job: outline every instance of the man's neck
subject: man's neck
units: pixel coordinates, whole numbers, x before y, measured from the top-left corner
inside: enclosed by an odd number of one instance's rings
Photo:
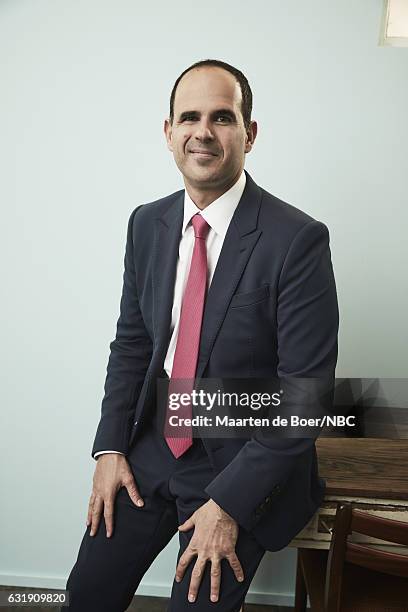
[[[227,183],[217,189],[202,190],[191,185],[188,181],[184,180],[186,190],[189,196],[196,206],[201,210],[203,210],[227,191],[235,184],[241,175],[242,171],[241,169],[236,176]]]

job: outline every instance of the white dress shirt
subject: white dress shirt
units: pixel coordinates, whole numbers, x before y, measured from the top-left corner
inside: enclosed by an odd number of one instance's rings
[[[193,227],[190,219],[197,213],[201,214],[210,227],[206,240],[208,273],[208,287],[210,286],[227,231],[232,218],[244,190],[246,182],[246,176],[244,170],[239,178],[231,188],[202,210],[197,207],[185,189],[183,222],[181,239],[179,245],[179,253],[177,265],[171,323],[171,336],[166,356],[164,362],[164,369],[170,379],[179,329],[179,324],[182,300],[188,277],[195,240]],[[95,453],[95,458],[99,455],[105,453],[118,453],[118,451],[107,450]]]

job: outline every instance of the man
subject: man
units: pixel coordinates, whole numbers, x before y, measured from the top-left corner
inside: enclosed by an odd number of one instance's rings
[[[155,399],[157,378],[183,379],[212,378],[333,377],[337,356],[338,314],[327,227],[301,211],[281,201],[258,186],[244,169],[245,155],[253,148],[258,124],[251,119],[252,94],[245,76],[232,66],[216,60],[204,60],[186,69],[175,83],[170,102],[170,114],[164,125],[167,144],[184,179],[185,189],[134,210],[129,218],[122,299],[115,341],[111,343],[102,413],[92,452],[97,460],[85,534],[68,582],[72,611],[118,612],[126,609],[145,571],[178,529],[180,546],[169,611],[195,610],[238,611],[265,550],[278,550],[287,545],[318,509],[324,495],[324,482],[318,477],[314,439],[308,438],[192,439],[188,429],[184,437],[171,439],[164,435]]]

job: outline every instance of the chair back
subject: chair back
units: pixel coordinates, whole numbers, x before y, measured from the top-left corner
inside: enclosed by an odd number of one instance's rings
[[[325,587],[325,606],[326,612],[341,612],[342,581],[345,562],[375,571],[402,577],[408,577],[408,523],[371,515],[355,509],[348,503],[338,503],[331,544],[328,557]],[[378,539],[407,547],[407,555],[388,552],[375,548],[375,544],[366,545],[352,543],[348,538],[353,533],[358,533]],[[408,582],[407,584],[407,601],[408,599]]]

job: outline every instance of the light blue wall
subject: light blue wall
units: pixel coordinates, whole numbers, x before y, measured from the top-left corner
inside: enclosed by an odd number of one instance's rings
[[[181,188],[183,183],[161,134],[170,91],[178,74],[190,63],[208,57],[220,58],[241,68],[248,76],[254,92],[254,116],[260,124],[255,150],[247,158],[247,169],[260,185],[329,225],[341,314],[340,350],[338,376],[404,377],[407,370],[407,284],[408,50],[378,47],[382,0],[290,0],[214,1],[196,4],[186,0],[142,3],[128,0],[36,0],[3,0],[0,4],[0,140],[2,248],[2,472],[0,584],[62,587],[75,558],[83,532],[94,466],[90,453],[100,410],[109,343],[113,338],[119,305],[127,217],[135,206]],[[289,605],[294,584],[294,552],[289,550],[266,557],[250,590],[261,600]],[[167,596],[173,573],[176,545],[174,540],[146,575],[140,592]]]

